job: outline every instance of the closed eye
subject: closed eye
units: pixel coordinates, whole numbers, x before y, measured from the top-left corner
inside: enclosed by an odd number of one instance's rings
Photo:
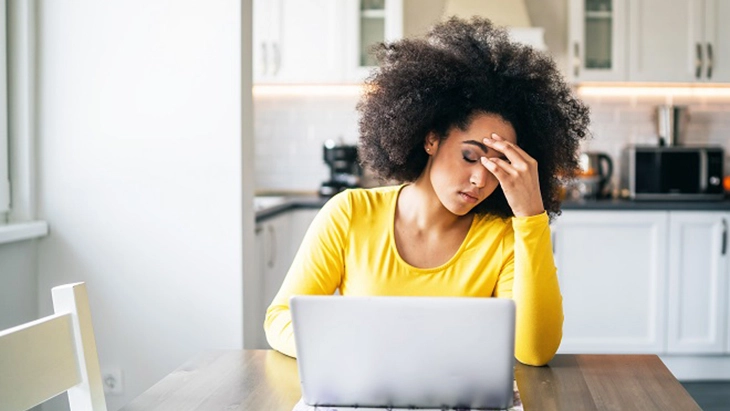
[[[464,160],[469,163],[476,163],[479,159],[479,155],[471,150],[467,149],[463,150],[462,151],[462,155]]]

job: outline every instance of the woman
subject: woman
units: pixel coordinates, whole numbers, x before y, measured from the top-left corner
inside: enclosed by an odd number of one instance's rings
[[[549,218],[559,214],[559,176],[570,176],[577,167],[576,153],[588,125],[588,109],[573,96],[550,58],[525,46],[510,42],[505,32],[483,19],[461,20],[454,18],[434,27],[425,39],[408,39],[380,45],[377,51],[381,65],[367,81],[366,92],[359,104],[361,162],[384,179],[404,182],[399,186],[346,190],[327,202],[310,227],[281,288],[268,309],[265,324],[267,338],[272,347],[285,354],[296,357],[288,298],[297,294],[331,294],[338,289],[342,295],[403,295],[497,297],[512,298],[516,305],[516,358],[524,364],[545,365],[555,354],[562,338],[562,302],[551,249]]]

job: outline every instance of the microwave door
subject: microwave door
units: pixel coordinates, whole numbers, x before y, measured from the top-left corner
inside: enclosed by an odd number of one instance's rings
[[[661,192],[669,194],[698,194],[702,192],[700,187],[703,183],[702,176],[702,156],[700,152],[694,151],[692,152],[666,152],[662,153],[661,164],[662,175],[661,176]]]

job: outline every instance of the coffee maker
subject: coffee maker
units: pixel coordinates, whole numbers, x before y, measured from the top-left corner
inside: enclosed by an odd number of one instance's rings
[[[324,143],[323,150],[323,159],[330,169],[330,176],[329,180],[322,183],[319,189],[320,196],[328,197],[333,195],[348,188],[352,188],[359,187],[362,174],[362,170],[358,162],[357,147],[353,145],[338,144],[333,140],[328,140]]]

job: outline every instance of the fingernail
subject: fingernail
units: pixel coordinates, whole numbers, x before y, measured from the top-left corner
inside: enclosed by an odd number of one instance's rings
[[[495,134],[497,133],[492,133],[491,136],[493,138],[499,138],[499,135]]]

